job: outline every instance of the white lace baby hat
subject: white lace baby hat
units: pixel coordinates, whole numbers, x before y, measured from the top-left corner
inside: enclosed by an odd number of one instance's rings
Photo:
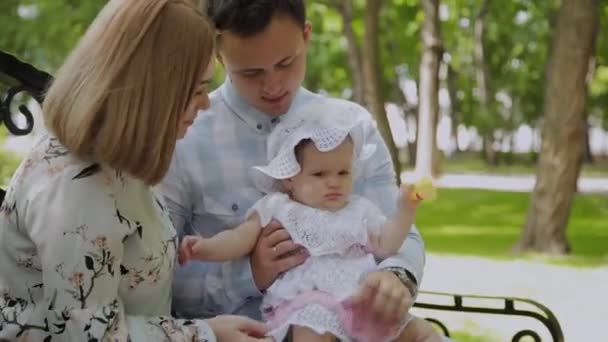
[[[307,105],[289,118],[280,122],[271,133],[267,142],[267,154],[269,162],[267,165],[253,167],[252,177],[255,185],[263,193],[285,192],[280,180],[287,179],[298,174],[302,170],[295,156],[295,147],[303,140],[308,139],[312,140],[318,150],[324,152],[333,150],[341,144],[347,136],[351,137],[354,147],[354,155],[353,176],[357,177],[361,172],[364,161],[370,157],[376,150],[375,144],[370,144],[366,142],[367,137],[374,128],[375,124],[368,112],[359,105],[347,101],[336,99],[326,98],[311,104]]]

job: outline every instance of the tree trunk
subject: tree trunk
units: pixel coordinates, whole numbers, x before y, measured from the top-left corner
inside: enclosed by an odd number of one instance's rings
[[[457,87],[456,80],[457,74],[449,62],[447,65],[448,70],[447,75],[447,87],[451,106],[450,110],[451,126],[451,137],[456,145],[456,152],[460,152],[458,137],[459,115],[460,108],[459,104],[459,100],[457,96]]]
[[[403,110],[405,124],[407,130],[408,120],[411,116],[416,123],[417,119],[417,112],[418,110],[416,106],[409,103],[400,84],[402,75],[398,70],[395,70],[394,77],[394,85],[397,90],[397,95],[400,108]],[[405,148],[407,154],[408,166],[415,167],[416,149],[416,141],[410,142],[406,140],[406,144]],[[399,64],[399,58],[397,50],[393,42],[387,42],[387,49],[389,52],[394,66]]]
[[[591,148],[590,139],[590,132],[591,126],[585,118],[585,135],[584,158],[583,163],[593,164],[594,160]],[[591,56],[589,60],[589,68],[586,81],[589,83],[592,81],[595,74],[596,66],[596,60],[595,56]]]
[[[515,149],[516,145],[516,135],[518,127],[517,128],[516,117],[520,111],[519,98],[510,94],[512,101],[512,105],[510,109],[509,117],[508,122],[508,141],[509,149],[505,156],[505,163],[512,166],[514,159],[516,153]]]
[[[441,38],[438,12],[439,10],[439,0],[423,0],[422,4],[425,17],[423,22],[422,31],[423,51],[420,66],[419,109],[417,137],[416,172],[417,176],[433,176],[433,164],[437,159],[433,155],[437,151],[436,144],[436,129],[439,110],[438,96],[439,86],[439,69],[441,56],[443,51]]]
[[[364,80],[363,85],[365,102],[375,118],[380,132],[389,150],[394,166],[398,182],[400,182],[400,164],[398,152],[391,133],[384,105],[384,99],[380,90],[381,85],[380,78],[381,74],[379,64],[379,44],[378,40],[379,32],[379,20],[381,1],[375,0],[368,0],[366,3],[366,8],[364,20],[365,31],[363,45],[363,74]]]
[[[496,150],[495,150],[493,146],[495,141],[493,134],[487,134],[482,136],[483,144],[483,155],[484,159],[489,165],[493,166],[497,166],[499,162],[498,158],[498,154]]]
[[[485,50],[485,45],[484,41],[486,16],[488,11],[490,0],[484,0],[475,18],[474,25],[474,47],[475,75],[477,84],[479,107],[479,114],[483,121],[481,129],[483,138],[483,156],[487,163],[491,165],[497,165],[497,161],[496,152],[493,148],[494,140],[493,128],[491,124],[490,104],[491,98],[491,93],[488,82],[489,78]]]
[[[591,125],[587,122],[584,123],[585,127],[585,137],[584,141],[585,141],[584,147],[583,162],[588,164],[592,164],[594,163],[594,159],[591,148],[590,137],[590,133]]]
[[[582,153],[585,142],[585,126],[587,89],[586,78],[589,66],[588,60],[594,51],[599,19],[599,0],[563,0],[559,10],[551,48],[551,52],[547,67],[546,85],[544,97],[544,125],[542,129],[542,140],[541,151],[537,168],[535,187],[531,195],[531,200],[526,221],[519,241],[515,247],[516,251],[534,251],[555,254],[569,253],[570,247],[566,237],[566,230],[582,162]]]
[[[352,89],[353,87],[353,101],[365,106],[363,92],[363,84],[362,65],[360,51],[357,43],[357,39],[354,31],[352,27],[353,13],[353,5],[352,0],[343,0],[345,1],[336,2],[334,5],[341,15],[343,23],[343,33],[346,39],[347,45],[347,52],[349,65],[353,79]]]

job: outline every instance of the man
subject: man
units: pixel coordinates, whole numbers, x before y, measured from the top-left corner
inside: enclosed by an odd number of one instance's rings
[[[209,4],[209,14],[218,29],[217,55],[226,72],[225,83],[210,95],[210,109],[201,113],[185,138],[178,144],[171,169],[162,186],[175,228],[181,234],[198,234],[208,237],[220,231],[237,226],[244,218],[245,213],[262,195],[254,186],[250,176],[251,166],[266,164],[266,137],[280,120],[297,113],[298,108],[322,98],[301,87],[306,67],[306,53],[311,37],[311,24],[305,20],[305,7],[302,0],[258,0],[254,1],[212,0]],[[177,271],[174,289],[174,312],[187,317],[202,317],[225,313],[243,314],[255,318],[260,318],[259,306],[262,293],[279,274],[304,262],[307,256],[291,240],[279,222],[273,221],[262,233],[250,257],[227,263],[190,263]],[[424,246],[419,232],[413,227],[399,255],[382,261],[377,271],[369,274],[356,298],[358,303],[369,306],[381,319],[394,320],[403,318],[413,303],[424,268]],[[355,192],[369,198],[390,217],[396,208],[397,188],[390,155],[379,133],[376,129],[370,138],[378,147],[361,177],[356,183]],[[404,340],[422,340],[433,333],[429,323],[415,318],[404,331]]]

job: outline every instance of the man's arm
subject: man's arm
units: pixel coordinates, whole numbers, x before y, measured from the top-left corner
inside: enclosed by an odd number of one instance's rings
[[[177,315],[190,318],[195,317],[210,317],[218,314],[234,312],[246,302],[261,295],[253,280],[249,257],[245,257],[234,261],[215,263],[192,262],[182,267],[178,267],[173,285],[173,308]],[[161,186],[163,195],[173,223],[180,239],[187,234],[195,234],[191,224],[194,209],[195,191],[202,189],[195,189],[192,180],[187,171],[187,166],[183,161],[183,153],[187,153],[183,145],[178,144],[171,167]]]

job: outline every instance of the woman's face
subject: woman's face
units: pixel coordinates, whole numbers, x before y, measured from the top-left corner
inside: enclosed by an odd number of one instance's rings
[[[193,123],[197,115],[198,111],[207,109],[209,105],[208,89],[214,73],[215,62],[213,58],[202,75],[200,77],[200,82],[198,83],[190,100],[186,111],[179,122],[178,133],[177,135],[178,139],[182,139],[185,135],[188,129]]]

